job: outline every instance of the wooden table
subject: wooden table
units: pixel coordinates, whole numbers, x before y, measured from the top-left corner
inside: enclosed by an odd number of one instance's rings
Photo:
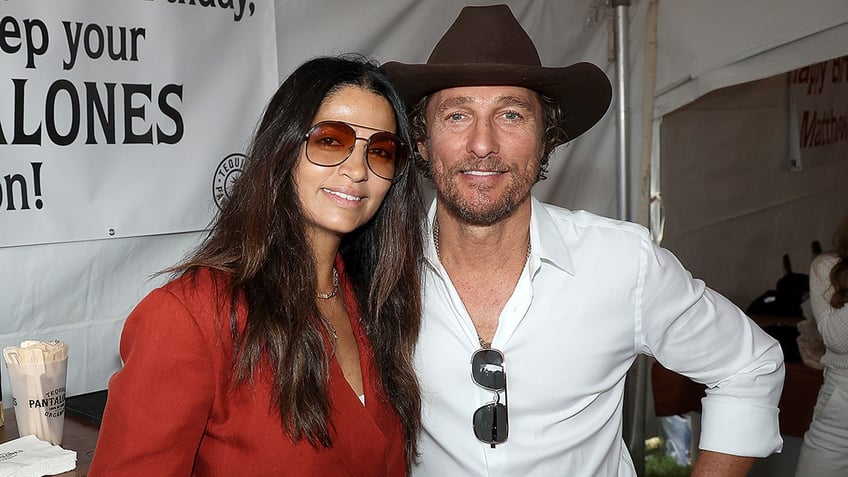
[[[62,448],[77,451],[77,469],[57,475],[61,477],[86,477],[92,461],[99,430],[99,426],[91,421],[66,414],[64,425]],[[19,437],[15,416],[13,408],[8,408],[4,410],[5,424],[0,429],[0,442],[6,442]]]

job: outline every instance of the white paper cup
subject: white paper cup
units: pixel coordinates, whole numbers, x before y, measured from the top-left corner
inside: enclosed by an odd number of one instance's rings
[[[12,401],[20,437],[31,434],[54,445],[61,444],[64,424],[67,366],[67,357],[60,360],[47,362],[43,364],[24,364],[6,363],[10,378]]]

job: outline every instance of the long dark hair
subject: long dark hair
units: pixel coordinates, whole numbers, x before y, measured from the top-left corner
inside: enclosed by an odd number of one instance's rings
[[[833,288],[834,292],[830,299],[831,306],[835,308],[842,308],[848,301],[848,214],[846,216],[836,230],[834,236],[835,252],[839,255],[839,260],[835,266],[830,270],[830,281]]]
[[[172,271],[186,273],[203,266],[226,272],[231,280],[226,292],[231,308],[228,324],[235,340],[234,370],[237,383],[249,382],[260,363],[270,362],[274,378],[274,405],[278,406],[284,428],[293,440],[307,439],[312,445],[330,447],[328,388],[329,361],[320,314],[315,300],[316,268],[305,231],[305,215],[296,193],[294,171],[307,129],[325,98],[346,86],[358,86],[385,98],[394,110],[398,137],[410,144],[409,125],[402,101],[390,81],[376,65],[359,56],[313,58],[296,69],[277,90],[267,106],[248,151],[244,170],[212,225],[210,233],[193,256]],[[411,362],[420,323],[420,269],[422,246],[423,201],[420,180],[414,166],[394,181],[374,219],[341,239],[340,252],[362,314],[362,320],[374,352],[383,387],[403,422],[407,465],[411,465],[417,453],[416,437],[420,426],[419,386]],[[242,293],[249,307],[245,331],[238,332],[234,305]]]

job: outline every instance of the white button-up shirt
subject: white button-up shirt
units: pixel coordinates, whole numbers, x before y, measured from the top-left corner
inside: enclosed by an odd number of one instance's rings
[[[778,343],[762,331],[732,303],[691,276],[670,252],[655,245],[641,226],[543,204],[533,198],[530,229],[531,254],[512,295],[501,312],[492,347],[503,351],[507,387],[509,439],[493,448],[477,440],[472,429],[472,415],[478,407],[493,400],[493,393],[476,385],[471,378],[470,356],[480,347],[474,325],[457,292],[438,259],[430,235],[425,269],[423,326],[415,359],[422,387],[423,427],[420,464],[413,470],[416,476],[592,477],[637,475],[622,436],[622,414],[625,376],[638,353],[652,355],[665,366],[709,387],[704,401],[700,448],[739,455],[763,457],[781,449],[782,443],[778,428],[778,403],[784,377],[783,356]],[[435,214],[435,203],[429,212],[430,224]]]

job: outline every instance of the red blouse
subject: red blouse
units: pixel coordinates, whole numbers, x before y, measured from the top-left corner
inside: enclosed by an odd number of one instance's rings
[[[271,407],[272,380],[268,369],[260,369],[253,385],[230,386],[233,342],[226,317],[222,325],[214,318],[216,284],[220,289],[222,280],[215,282],[211,271],[202,269],[194,280],[186,275],[150,293],[126,319],[119,350],[125,366],[110,379],[108,400],[89,477],[151,476],[262,476],[266,475],[375,476],[405,476],[402,423],[383,392],[369,342],[359,321],[359,312],[343,270],[340,275],[354,333],[359,349],[365,396],[365,406],[344,378],[339,362],[331,360],[329,384],[332,448],[314,447],[305,440],[294,443],[283,430],[278,416]],[[245,327],[246,305],[238,303],[239,327]]]

